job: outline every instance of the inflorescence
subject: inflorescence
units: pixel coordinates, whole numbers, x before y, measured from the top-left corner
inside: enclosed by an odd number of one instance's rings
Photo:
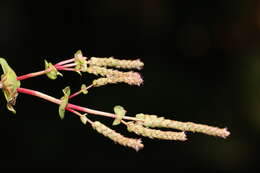
[[[65,111],[71,112],[78,116],[83,124],[90,124],[92,128],[106,137],[110,138],[114,142],[124,146],[132,148],[138,151],[144,147],[141,140],[142,139],[126,137],[110,128],[98,121],[92,121],[89,114],[109,117],[114,119],[112,126],[121,124],[125,125],[128,131],[137,134],[137,135],[147,137],[152,139],[186,141],[187,139],[185,132],[188,131],[202,133],[209,135],[225,138],[231,134],[226,128],[221,128],[190,122],[183,122],[167,119],[155,115],[151,115],[140,113],[132,117],[130,116],[126,116],[126,110],[121,106],[115,106],[113,113],[104,112],[87,108],[69,103],[70,99],[80,94],[87,94],[90,88],[103,86],[109,84],[124,83],[139,86],[143,83],[143,79],[139,73],[134,71],[121,71],[117,69],[124,69],[128,70],[133,69],[140,70],[144,65],[144,63],[138,59],[136,60],[120,60],[112,57],[104,58],[91,57],[91,58],[84,57],[81,51],[77,51],[74,56],[74,57],[60,62],[54,65],[46,60],[45,61],[45,69],[37,72],[31,73],[17,77],[15,72],[8,64],[4,58],[0,58],[0,63],[3,70],[3,74],[1,77],[0,86],[5,96],[7,103],[7,108],[14,113],[17,113],[13,107],[15,105],[17,97],[19,93],[27,94],[41,98],[59,105],[59,115],[61,119],[64,119]],[[55,80],[58,76],[62,76],[61,71],[73,71],[80,74],[85,72],[99,76],[100,77],[92,81],[92,83],[87,86],[82,83],[80,90],[72,94],[69,86],[63,89],[63,96],[59,99],[37,91],[20,87],[22,80],[46,74],[50,79]],[[176,129],[176,131],[160,130],[158,128]]]

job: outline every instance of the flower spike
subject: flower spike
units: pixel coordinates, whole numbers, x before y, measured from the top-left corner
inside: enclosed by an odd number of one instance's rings
[[[107,84],[111,84],[124,83],[130,85],[140,86],[143,82],[141,75],[137,72],[128,70],[130,69],[139,70],[145,65],[139,59],[135,60],[122,60],[111,57],[107,58],[100,58],[92,57],[89,59],[83,56],[80,50],[75,53],[73,58],[67,59],[59,62],[54,65],[51,63],[45,60],[45,69],[41,71],[31,73],[17,77],[14,71],[7,63],[5,59],[0,58],[0,64],[3,70],[4,74],[1,76],[0,87],[3,91],[7,102],[7,108],[14,113],[15,113],[14,107],[18,93],[26,94],[38,97],[59,105],[59,115],[61,119],[64,119],[65,111],[68,111],[78,116],[80,121],[85,125],[90,124],[94,130],[106,137],[110,138],[114,142],[126,147],[132,148],[138,151],[144,147],[142,143],[141,139],[127,137],[111,129],[104,124],[98,121],[91,121],[90,116],[94,115],[99,116],[108,117],[113,119],[113,126],[121,124],[125,126],[129,132],[152,139],[185,141],[187,139],[185,131],[197,132],[224,138],[228,137],[231,133],[225,128],[221,128],[190,122],[183,122],[167,119],[154,115],[150,115],[141,113],[131,117],[126,115],[126,110],[121,106],[114,106],[114,113],[105,112],[69,103],[69,100],[80,94],[87,94],[90,88],[103,86]],[[20,87],[20,81],[33,77],[42,75],[46,75],[52,80],[56,79],[58,75],[62,75],[58,70],[82,73],[80,72],[85,72],[99,76],[99,78],[95,79],[87,86],[82,83],[80,90],[72,94],[71,95],[70,87],[68,86],[62,90],[64,95],[59,99],[35,90],[28,89]],[[158,128],[166,128],[169,130],[161,130]],[[124,69],[124,71],[120,71],[120,69]],[[175,128],[178,131],[174,131]]]

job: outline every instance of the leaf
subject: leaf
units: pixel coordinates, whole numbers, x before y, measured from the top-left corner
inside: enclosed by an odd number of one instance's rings
[[[81,72],[80,71],[85,72],[87,71],[87,63],[86,59],[83,55],[81,51],[82,50],[78,50],[74,55],[76,65],[75,69],[77,70],[81,70],[79,71],[77,71],[81,76]]]
[[[126,110],[121,106],[118,105],[114,107],[114,111],[116,115],[116,116],[115,120],[114,120],[112,125],[119,125],[121,121],[125,115],[126,114]]]
[[[64,96],[61,98],[61,102],[59,106],[59,115],[61,119],[64,119],[65,113],[65,109],[68,103],[69,98],[70,94],[70,87],[67,87],[63,89]]]
[[[9,66],[7,62],[4,58],[0,58],[0,63],[4,73],[1,77],[2,87],[5,97],[5,98],[7,102],[7,109],[13,112],[13,113],[17,113],[16,112],[13,107],[15,105],[17,96],[18,96],[17,88],[19,88],[21,84],[20,81],[17,80],[17,78],[16,74],[13,69]]]
[[[12,104],[7,103],[7,109],[15,114],[16,114],[16,113],[15,109],[14,109]]]
[[[82,51],[80,50],[78,50],[74,55],[75,58],[83,57]]]
[[[60,72],[58,72],[56,68],[54,68],[56,67],[51,64],[53,63],[49,63],[47,60],[43,60],[45,61],[45,70],[49,69],[50,67],[51,69],[51,71],[45,74],[51,79],[54,80],[56,79],[58,75],[63,76]]]
[[[88,120],[89,119],[85,116],[88,114],[82,114],[84,115],[80,116],[80,119],[82,123],[86,125],[86,124]]]
[[[88,92],[87,88],[85,84],[82,84],[81,86],[81,90],[83,94],[87,94]]]

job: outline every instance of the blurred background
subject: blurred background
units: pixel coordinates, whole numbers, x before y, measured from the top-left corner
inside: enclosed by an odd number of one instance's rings
[[[141,72],[144,79],[144,85],[137,87],[120,84],[91,89],[88,95],[75,98],[71,102],[94,109],[112,112],[114,105],[123,105],[127,110],[129,115],[140,113],[156,114],[171,119],[201,123],[221,127],[227,127],[232,134],[226,140],[204,135],[187,133],[189,140],[185,142],[178,142],[143,139],[145,148],[138,152],[119,146],[96,132],[89,126],[85,127],[75,116],[67,112],[64,121],[59,120],[57,105],[30,96],[19,94],[16,107],[17,114],[14,115],[6,110],[4,98],[1,94],[0,133],[1,140],[0,149],[0,167],[61,167],[73,170],[87,169],[91,166],[96,166],[96,170],[112,167],[116,170],[133,169],[137,171],[144,167],[147,171],[157,169],[175,171],[229,172],[233,171],[248,172],[257,172],[258,157],[259,152],[257,148],[260,142],[260,0],[227,0],[212,1],[200,0],[192,1],[170,0],[133,0],[122,1],[118,0],[74,1],[28,1],[0,0],[0,56],[5,57],[18,75],[40,70],[44,68],[44,59],[54,63],[70,58],[80,48],[87,57],[96,56],[101,57],[112,56],[123,59],[133,59],[140,58],[146,65]],[[23,81],[22,87],[38,90],[59,98],[63,95],[62,89],[69,84],[74,92],[84,83],[91,83],[95,76],[86,74],[81,77],[75,73],[64,73],[64,77],[53,81],[44,76]],[[137,137],[128,133],[123,126],[113,128],[127,135]],[[92,117],[109,125],[113,122],[109,119]]]

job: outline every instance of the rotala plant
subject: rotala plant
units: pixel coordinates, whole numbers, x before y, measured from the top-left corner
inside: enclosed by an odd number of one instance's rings
[[[139,73],[132,71],[120,71],[116,69],[132,69],[141,70],[144,64],[139,59],[135,60],[120,60],[112,57],[106,58],[100,58],[94,57],[88,58],[83,56],[81,51],[77,51],[74,56],[75,57],[56,63],[55,65],[45,60],[45,69],[41,71],[35,72],[20,76],[17,76],[15,72],[8,64],[4,58],[0,58],[0,63],[4,72],[1,77],[0,86],[7,102],[7,109],[15,113],[16,113],[14,106],[19,93],[27,94],[41,98],[56,104],[59,106],[59,115],[61,119],[64,119],[65,111],[68,111],[78,116],[82,123],[88,125],[88,124],[99,133],[121,145],[135,149],[137,151],[145,147],[142,143],[141,139],[126,137],[110,128],[98,121],[92,121],[91,118],[94,115],[109,117],[114,119],[112,126],[121,124],[126,126],[127,130],[141,136],[147,137],[153,139],[155,138],[163,140],[174,140],[183,141],[187,140],[185,131],[197,132],[219,137],[226,138],[231,133],[225,128],[221,128],[189,122],[182,122],[166,119],[162,117],[140,113],[134,116],[126,116],[126,111],[123,107],[118,105],[114,107],[114,113],[110,113],[96,110],[69,103],[70,99],[80,94],[87,94],[91,88],[103,86],[108,84],[125,83],[131,85],[141,85],[143,81]],[[79,73],[86,72],[99,76],[99,78],[93,80],[91,84],[87,86],[82,83],[80,90],[71,94],[70,87],[68,86],[63,89],[64,96],[60,98],[56,98],[38,91],[24,88],[21,87],[21,81],[30,78],[42,75],[47,75],[50,79],[55,80],[58,76],[62,76],[61,71],[71,71]],[[176,129],[176,131],[172,131],[158,130],[158,128]]]

